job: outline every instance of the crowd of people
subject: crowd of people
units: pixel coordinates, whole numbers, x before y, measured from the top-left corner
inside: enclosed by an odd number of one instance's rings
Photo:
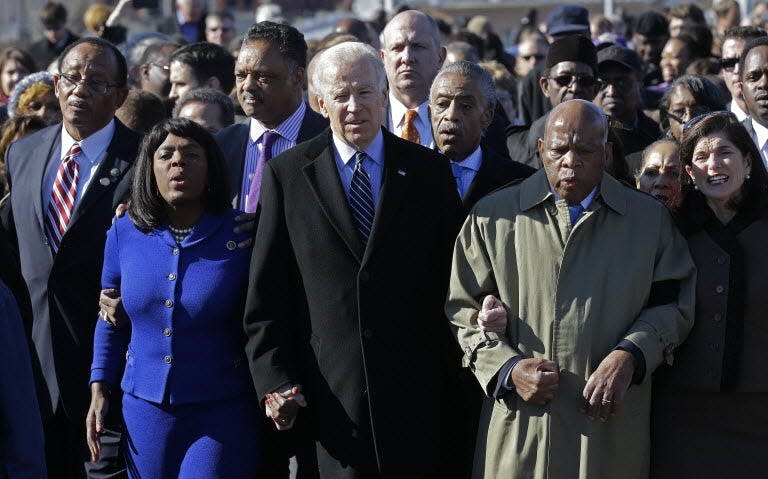
[[[736,0],[718,0],[709,12],[692,3],[630,15],[599,16],[576,4],[553,7],[540,25],[535,10],[523,17],[513,43],[506,48],[488,17],[453,18],[405,7],[382,22],[342,19],[324,39],[309,41],[285,19],[259,20],[237,37],[232,13],[206,12],[202,0],[177,0],[174,15],[161,21],[155,33],[130,32],[131,0],[121,0],[113,7],[94,5],[86,12],[82,37],[68,30],[66,7],[49,1],[38,12],[44,39],[0,51],[0,159],[0,355],[0,478],[21,478],[563,478],[755,477],[768,467],[768,381],[766,377],[768,258],[762,251],[768,227],[768,3],[758,3],[743,21]]]

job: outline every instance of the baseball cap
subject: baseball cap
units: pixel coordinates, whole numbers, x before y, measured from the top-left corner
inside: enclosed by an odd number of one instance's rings
[[[589,14],[586,8],[576,5],[562,5],[550,11],[547,17],[547,33],[552,36],[573,33],[589,32],[590,28],[589,19]]]
[[[617,45],[612,45],[598,51],[597,56],[597,60],[598,66],[607,62],[615,62],[637,73],[642,72],[642,64],[636,52],[631,49]]]

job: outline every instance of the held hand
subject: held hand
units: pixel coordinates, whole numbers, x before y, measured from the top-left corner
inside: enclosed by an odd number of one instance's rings
[[[299,412],[299,407],[306,407],[307,403],[301,391],[301,385],[295,385],[278,392],[268,393],[265,399],[266,415],[272,419],[277,429],[281,431],[291,429]]]
[[[252,247],[253,241],[253,235],[255,234],[256,226],[256,213],[244,213],[234,218],[239,224],[234,230],[235,233],[250,232],[252,237],[238,244],[238,247],[243,249]]]
[[[109,407],[109,400],[107,399],[106,386],[98,382],[94,382],[91,386],[92,395],[89,409],[86,419],[86,429],[87,441],[91,456],[91,461],[94,462],[98,460],[100,453],[100,435],[104,429],[104,420]]]
[[[601,362],[596,371],[594,371],[588,380],[583,392],[584,402],[580,411],[587,414],[590,420],[598,419],[604,423],[610,416],[615,416],[618,412],[624,397],[631,383],[634,372],[634,359],[631,353],[621,350],[614,350]]]
[[[484,298],[481,311],[478,314],[477,320],[478,328],[483,331],[499,333],[504,335],[507,324],[507,316],[506,311],[501,301],[491,294]]]
[[[119,289],[105,289],[100,292],[99,304],[100,308],[99,317],[103,320],[110,323],[116,327],[120,327],[124,325],[128,322],[128,317],[123,307]]]
[[[515,366],[510,373],[510,377],[515,387],[516,393],[525,401],[540,405],[544,405],[553,400],[559,385],[559,375],[556,363],[552,361],[536,358],[527,358],[519,361]]]
[[[114,224],[116,218],[121,218],[127,211],[130,204],[130,200],[126,203],[119,203],[115,210],[115,215],[113,219],[112,220],[112,224]]]

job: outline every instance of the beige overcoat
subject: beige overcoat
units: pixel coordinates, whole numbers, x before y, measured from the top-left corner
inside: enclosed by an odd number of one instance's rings
[[[511,392],[496,401],[488,400],[482,416],[475,458],[474,476],[492,479],[616,479],[647,478],[649,466],[650,373],[664,361],[671,362],[674,349],[686,337],[693,324],[695,269],[685,241],[676,229],[664,205],[649,196],[632,190],[605,173],[594,200],[573,228],[564,200],[555,201],[543,169],[521,183],[500,190],[479,201],[465,222],[456,243],[446,312],[456,329],[466,368],[470,367],[489,397],[495,389],[498,371],[513,356],[544,358],[558,363],[561,384],[554,400],[546,406],[530,405]],[[605,423],[591,422],[579,411],[584,385],[591,374],[623,338],[633,342],[644,354],[647,370],[642,384],[630,387],[619,414]],[[507,334],[483,333],[474,326],[482,298],[488,294],[498,295],[508,311]]]

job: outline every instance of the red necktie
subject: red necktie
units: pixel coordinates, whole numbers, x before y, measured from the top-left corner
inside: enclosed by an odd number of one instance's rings
[[[415,120],[418,116],[418,112],[414,110],[406,110],[406,111],[401,132],[401,138],[419,144],[420,142],[420,135],[418,130],[415,124]]]
[[[53,251],[57,252],[64,234],[70,221],[75,204],[77,191],[77,185],[79,174],[79,164],[74,160],[81,152],[80,144],[74,143],[70,149],[67,155],[61,163],[58,170],[53,186],[50,200],[45,218],[45,226],[52,243]]]

